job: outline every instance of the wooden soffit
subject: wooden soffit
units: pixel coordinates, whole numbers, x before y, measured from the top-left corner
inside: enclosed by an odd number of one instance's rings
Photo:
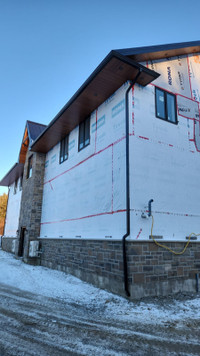
[[[159,74],[137,63],[130,59],[123,56],[115,51],[111,51],[109,55],[104,60],[96,69],[70,100],[50,123],[41,135],[35,141],[31,147],[31,150],[37,152],[46,153],[78,125],[117,90],[124,83],[129,80],[134,80],[139,71],[141,71],[141,73],[137,80],[138,84],[145,86],[151,82],[159,76]]]
[[[27,128],[26,126],[22,142],[20,149],[19,158],[19,163],[23,163],[24,165],[25,161],[27,152],[29,145],[29,137]]]

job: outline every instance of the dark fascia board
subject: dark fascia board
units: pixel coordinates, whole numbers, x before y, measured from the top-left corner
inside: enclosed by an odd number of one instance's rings
[[[187,42],[159,45],[131,48],[120,49],[114,50],[117,52],[125,56],[129,56],[134,59],[138,61],[139,60],[141,61],[150,59],[148,60],[155,59],[157,55],[158,60],[159,59],[173,56],[174,55],[181,55],[200,52],[200,41],[190,41],[192,42]]]
[[[61,116],[67,109],[81,94],[84,90],[90,83],[101,71],[108,62],[114,57],[118,58],[120,60],[125,63],[129,64],[133,66],[139,70],[142,69],[143,72],[153,77],[152,81],[160,76],[160,74],[154,71],[149,69],[127,57],[118,52],[114,50],[112,50],[97,67],[83,84],[71,98],[67,103],[59,112],[46,128],[38,137],[33,143],[31,147],[31,151],[34,151],[34,147],[37,142],[42,139],[42,138],[46,133],[49,129]]]
[[[24,168],[24,164],[16,163],[12,166],[12,167],[0,182],[0,186],[10,186],[13,182],[14,184],[15,180],[19,178],[23,173]]]

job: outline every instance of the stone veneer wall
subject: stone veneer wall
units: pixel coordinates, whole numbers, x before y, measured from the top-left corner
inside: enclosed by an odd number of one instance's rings
[[[6,238],[2,237],[2,242],[1,240],[2,245],[3,246],[1,246],[4,251],[8,252],[12,252],[12,243],[15,239],[16,241],[16,238]]]
[[[131,298],[136,299],[149,296],[164,295],[172,294],[180,292],[196,292],[196,285],[195,274],[200,272],[200,243],[196,242],[191,242],[186,252],[182,255],[175,255],[157,246],[151,241],[147,242],[127,242],[128,275],[129,279],[129,289],[131,294]],[[41,259],[41,265],[51,268],[60,270],[74,275],[97,286],[108,290],[118,294],[124,295],[122,241],[109,241],[62,239],[40,239],[40,243],[42,252]],[[183,249],[184,243],[171,242],[166,245],[178,251]]]
[[[42,207],[43,185],[44,174],[45,154],[29,152],[28,151],[24,168],[24,174],[22,190],[21,207],[20,211],[19,226],[19,235],[21,227],[26,227],[24,247],[24,258],[26,262],[28,259],[28,255],[29,241],[37,238],[40,234],[40,230],[41,214]],[[32,176],[27,179],[28,160],[31,155],[33,155]]]

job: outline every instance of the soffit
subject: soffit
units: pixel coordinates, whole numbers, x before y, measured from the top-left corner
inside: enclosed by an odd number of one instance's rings
[[[47,127],[45,131],[36,139],[31,148],[32,151],[46,153],[78,125],[117,90],[124,83],[129,80],[134,80],[140,69],[143,70],[137,81],[137,83],[143,86],[147,85],[159,76],[159,74],[137,63],[132,60],[112,51],[97,68],[77,92],[52,121]]]

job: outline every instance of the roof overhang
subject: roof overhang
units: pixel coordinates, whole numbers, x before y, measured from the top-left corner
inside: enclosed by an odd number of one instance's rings
[[[23,137],[22,142],[20,149],[19,157],[18,162],[21,163],[25,164],[26,157],[27,151],[28,151],[31,144],[44,130],[46,127],[46,125],[27,120]]]
[[[35,141],[31,147],[31,150],[37,152],[46,153],[70,132],[78,125],[100,105],[114,93],[124,83],[129,80],[133,80],[141,69],[141,73],[137,80],[138,84],[145,86],[157,78],[159,74],[137,63],[131,59],[126,57],[115,51],[111,51],[86,81],[57,115],[50,123],[44,131]]]
[[[23,174],[24,164],[16,163],[15,163],[13,167],[10,170],[4,177],[0,182],[0,186],[9,186],[17,180]]]
[[[160,59],[190,54],[199,53],[200,51],[200,41],[193,41],[191,42],[187,42],[171,44],[162,45],[150,46],[146,47],[132,48],[121,49],[115,50],[120,54],[132,59],[135,61],[143,62],[150,60]]]
[[[25,129],[25,130],[22,142],[20,149],[19,158],[19,163],[23,163],[24,164],[25,162],[27,151],[29,147],[29,141],[30,141],[27,127],[27,123]]]

